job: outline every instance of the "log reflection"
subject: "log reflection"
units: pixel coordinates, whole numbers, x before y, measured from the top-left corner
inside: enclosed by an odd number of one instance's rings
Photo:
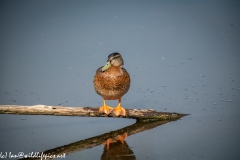
[[[145,130],[149,130],[156,127],[171,121],[173,121],[174,120],[162,121],[154,121],[146,122],[138,121],[137,119],[136,123],[126,127],[113,131],[97,136],[82,140],[69,144],[52,149],[43,152],[43,154],[48,155],[55,155],[55,156],[59,155],[68,154],[81,151],[90,148],[103,144],[104,145],[104,149],[103,153],[101,157],[102,160],[114,159],[118,159],[119,156],[121,160],[122,159],[136,159],[134,154],[127,144],[124,140],[128,137],[134,134],[145,131]],[[178,118],[180,118],[187,115],[182,114],[178,114]],[[46,159],[50,159],[52,158],[48,158]]]

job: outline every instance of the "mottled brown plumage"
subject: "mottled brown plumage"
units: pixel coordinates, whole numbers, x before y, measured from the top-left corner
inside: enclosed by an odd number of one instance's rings
[[[119,115],[125,116],[125,111],[120,105],[121,101],[121,97],[125,94],[126,94],[129,89],[130,85],[130,77],[127,71],[123,67],[124,62],[120,54],[118,53],[113,53],[108,56],[107,64],[104,66],[97,69],[96,74],[94,78],[94,87],[96,92],[101,96],[102,96],[104,102],[104,106],[100,107],[99,111],[103,113],[109,114],[112,112],[118,116]],[[117,100],[118,98],[118,105],[116,108],[112,109],[111,107],[107,106],[105,101],[108,100]]]

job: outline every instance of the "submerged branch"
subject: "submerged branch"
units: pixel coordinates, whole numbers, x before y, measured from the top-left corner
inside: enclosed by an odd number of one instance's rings
[[[30,106],[10,105],[0,105],[0,114],[14,114],[35,115],[45,115],[66,116],[76,116],[97,117],[107,117],[105,116],[112,117],[116,117],[112,112],[110,115],[106,115],[99,113],[98,108],[86,107],[70,107],[56,106],[38,105]],[[143,121],[148,121],[171,120],[178,119],[180,115],[176,113],[158,112],[152,109],[126,109],[126,116],[121,118],[132,118]]]

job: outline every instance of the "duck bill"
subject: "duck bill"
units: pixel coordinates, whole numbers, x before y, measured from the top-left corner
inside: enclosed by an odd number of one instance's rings
[[[110,62],[108,62],[102,67],[101,71],[102,69],[102,72],[105,71],[111,67],[111,66]]]

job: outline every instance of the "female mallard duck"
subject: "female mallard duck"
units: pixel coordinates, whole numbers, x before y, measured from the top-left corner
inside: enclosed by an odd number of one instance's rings
[[[109,114],[112,112],[117,116],[122,115],[120,116],[124,116],[127,114],[126,113],[125,109],[121,107],[121,97],[128,92],[130,85],[130,77],[127,71],[123,67],[124,62],[122,56],[118,53],[114,52],[116,53],[109,54],[107,62],[104,66],[97,69],[96,74],[94,78],[94,87],[96,92],[101,96],[102,96],[104,105],[99,108],[99,112],[102,113]],[[118,98],[118,104],[116,108],[112,108],[106,105],[106,100],[117,100]]]

